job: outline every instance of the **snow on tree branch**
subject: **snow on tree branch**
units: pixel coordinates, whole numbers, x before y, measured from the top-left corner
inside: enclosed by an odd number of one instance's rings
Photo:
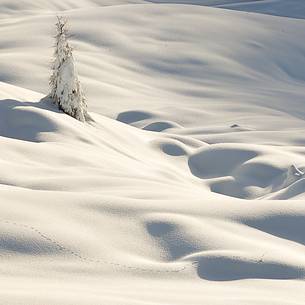
[[[63,17],[57,17],[56,27],[55,44],[54,59],[52,65],[52,73],[49,82],[51,90],[50,95],[56,105],[58,105],[59,109],[71,116],[83,122],[89,118],[86,101],[79,80],[72,52],[72,48],[67,39],[68,32],[67,25],[67,19]]]

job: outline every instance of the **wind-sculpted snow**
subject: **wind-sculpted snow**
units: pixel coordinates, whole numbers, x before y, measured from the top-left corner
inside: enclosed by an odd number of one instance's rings
[[[272,0],[274,1],[266,0],[262,0],[258,1],[235,1],[231,3],[225,3],[219,6],[220,7],[237,10],[258,13],[280,16],[284,17],[305,19],[305,5],[304,1],[296,0],[288,0],[290,1],[282,0]]]
[[[285,17],[305,19],[305,5],[304,1],[300,0],[247,0],[147,0],[147,2],[165,4],[176,4],[193,5],[208,6],[229,9],[250,12],[273,15]]]
[[[275,15],[294,15],[297,6],[286,11],[284,1],[139,1],[0,1],[0,202],[0,229],[1,302],[5,304],[85,305],[100,304],[133,304],[286,305],[304,304],[305,250],[304,226],[305,214],[305,122],[305,48],[303,20],[229,10],[218,7],[255,10],[270,13],[274,7]],[[72,35],[70,39],[82,84],[86,94],[91,121],[83,123],[63,113],[46,97],[53,41],[52,30],[59,11],[69,17]],[[298,13],[302,13],[303,2],[298,1]],[[173,2],[160,4],[148,2]]]
[[[48,12],[64,12],[68,10],[83,9],[90,8],[94,9],[99,7],[116,6],[142,4],[161,4],[184,5],[206,6],[250,12],[294,18],[305,19],[305,5],[303,0],[249,0],[169,0],[105,0],[101,1],[95,0],[80,0],[76,1],[68,0],[63,1],[57,0],[48,1],[46,0],[1,0],[0,3],[1,10],[0,15],[6,17],[21,12],[24,14],[28,14]]]

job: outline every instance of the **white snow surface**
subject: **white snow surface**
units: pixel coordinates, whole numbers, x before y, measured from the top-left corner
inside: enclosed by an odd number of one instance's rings
[[[222,1],[62,0],[0,0],[0,212],[0,264],[0,304],[43,305],[190,305],[303,305],[305,298],[305,99],[305,6],[303,0]],[[55,21],[59,13],[70,19],[71,39],[79,76],[84,88],[92,122],[82,123],[63,113],[43,98],[47,94]]]

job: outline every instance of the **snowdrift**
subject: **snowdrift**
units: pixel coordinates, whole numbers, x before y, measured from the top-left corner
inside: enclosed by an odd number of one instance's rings
[[[263,304],[302,304],[304,299],[305,260],[304,255],[305,207],[301,204],[305,198],[305,90],[305,43],[303,37],[305,26],[304,20],[207,7],[198,4],[211,5],[211,1],[190,1],[186,4],[153,4],[148,1],[106,1],[102,3],[88,0],[75,3],[67,1],[1,1],[0,54],[0,190],[1,206],[0,232],[1,298],[5,304],[196,304],[228,305]],[[52,52],[52,28],[57,12],[62,11],[71,18],[72,37],[80,78],[86,91],[92,122],[82,123],[61,112],[47,98],[48,61]],[[267,8],[276,5],[280,15],[285,16],[284,1],[262,1],[250,3],[235,1],[234,9],[259,8],[261,13],[270,12]],[[233,8],[233,1],[217,1],[217,5]],[[302,12],[303,3],[299,1],[298,14]]]

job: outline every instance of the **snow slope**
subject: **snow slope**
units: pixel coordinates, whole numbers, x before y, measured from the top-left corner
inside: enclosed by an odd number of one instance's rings
[[[8,1],[0,0],[0,156],[1,168],[0,181],[1,215],[0,248],[1,280],[0,299],[2,304],[134,304],[207,304],[211,305],[304,304],[305,250],[305,191],[305,91],[305,63],[304,20],[244,12],[193,4],[152,4],[147,1],[36,1]],[[52,32],[55,16],[60,11],[71,19],[72,43],[80,77],[87,96],[90,114],[95,121],[84,124],[60,112],[45,98],[52,50]],[[270,4],[282,1],[260,1],[260,12],[266,13]],[[300,0],[296,4],[301,12],[304,2]],[[218,1],[217,5],[226,4],[233,1]],[[286,16],[284,8],[278,15]],[[196,1],[209,6],[208,1]]]
[[[304,19],[305,17],[305,5],[304,1],[296,0],[261,0],[259,1],[232,1],[232,3],[223,3],[220,7],[245,11],[274,15],[288,17]]]
[[[163,4],[162,3],[184,4],[199,5],[216,7],[236,10],[266,14],[296,18],[305,19],[305,2],[300,0],[248,0],[147,0],[147,2]]]

